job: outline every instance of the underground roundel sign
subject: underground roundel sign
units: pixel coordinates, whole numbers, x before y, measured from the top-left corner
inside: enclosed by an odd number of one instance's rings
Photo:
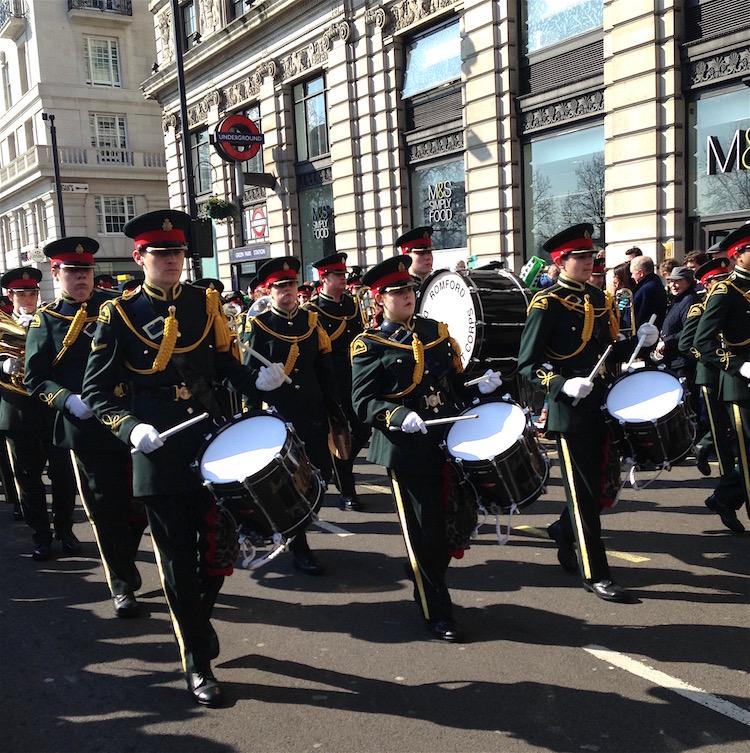
[[[226,117],[219,124],[215,133],[214,144],[217,151],[223,159],[230,161],[244,161],[254,158],[264,142],[264,136],[252,120],[243,115],[234,114]]]

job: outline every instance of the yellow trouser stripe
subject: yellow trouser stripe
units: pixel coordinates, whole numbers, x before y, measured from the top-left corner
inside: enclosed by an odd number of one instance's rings
[[[403,501],[400,487],[393,473],[390,476],[400,522],[405,542],[410,563],[415,579],[425,619],[430,620],[430,615],[428,605],[420,570],[408,533],[407,523]]]
[[[748,464],[748,459],[745,441],[742,418],[740,408],[736,403],[732,403],[732,407],[736,432],[738,441],[740,461],[742,468],[746,499],[750,501],[750,468]]]
[[[17,494],[18,501],[20,506],[21,494],[21,489],[17,479],[17,475],[15,465],[13,458],[13,453],[11,450],[10,440],[6,437],[5,441],[9,463],[13,477],[13,481]],[[45,496],[45,510],[46,508],[46,494]]]
[[[81,501],[88,519],[93,531],[100,556],[106,580],[111,593],[114,596],[110,571],[109,567],[103,552],[97,527],[93,517],[87,504],[82,481],[75,454],[71,449],[70,453],[78,490]]]
[[[171,605],[163,569],[161,552],[152,534],[152,542],[158,571],[167,606],[173,626],[180,653],[183,671],[187,673],[187,660],[184,639],[177,619]]]
[[[566,439],[561,436],[560,439],[563,454],[565,469],[569,485],[576,527],[578,534],[579,551],[583,568],[583,575],[586,580],[591,580],[591,570],[577,496],[573,468]]]
[[[722,460],[722,453],[719,448],[721,447],[720,442],[721,439],[718,435],[715,424],[712,408],[712,402],[710,399],[708,390],[706,386],[702,386],[703,395],[709,420],[710,428],[716,450],[716,454],[719,466],[719,471],[721,476],[724,476],[725,471],[724,470]]]

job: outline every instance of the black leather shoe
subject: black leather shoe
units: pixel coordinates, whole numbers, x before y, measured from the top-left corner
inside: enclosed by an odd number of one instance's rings
[[[547,530],[549,538],[557,543],[557,557],[560,565],[568,574],[576,574],[578,571],[578,562],[573,542],[565,538],[560,531],[558,520],[548,526]]]
[[[709,461],[709,448],[699,445],[696,448],[696,467],[703,476],[711,476],[711,469]]]
[[[325,571],[323,567],[319,564],[312,551],[308,550],[294,554],[293,565],[296,570],[308,575],[322,575]]]
[[[72,532],[67,532],[59,535],[57,537],[61,543],[61,546],[64,553],[70,555],[76,555],[80,553],[82,549],[81,543]]]
[[[132,592],[113,596],[113,602],[116,616],[122,618],[131,618],[137,616],[140,612],[140,606]]]
[[[35,561],[45,561],[50,559],[52,555],[52,549],[51,544],[37,544],[34,548],[32,554],[32,559]]]
[[[457,643],[464,641],[464,635],[462,631],[453,621],[447,620],[433,620],[426,623],[428,630],[437,638],[444,641]]]
[[[745,531],[744,525],[737,517],[737,511],[726,504],[719,501],[712,495],[705,500],[705,504],[708,509],[718,514],[724,526],[737,535],[742,535]]]
[[[209,656],[211,660],[218,658],[220,651],[220,644],[218,636],[213,627],[209,622]]]
[[[584,581],[583,584],[585,589],[593,593],[603,600],[621,603],[633,603],[633,598],[624,588],[614,581],[608,579],[603,581],[592,582]]]
[[[364,508],[357,495],[347,496],[341,495],[338,506],[343,511],[360,511]]]
[[[223,700],[223,693],[220,685],[210,670],[203,672],[190,672],[186,673],[186,677],[188,688],[199,705],[210,707],[216,707],[220,706]]]
[[[20,521],[24,520],[24,516],[20,505],[15,505],[13,511],[12,515],[14,521]]]

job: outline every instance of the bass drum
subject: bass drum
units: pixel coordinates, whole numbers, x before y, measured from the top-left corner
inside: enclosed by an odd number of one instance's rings
[[[504,269],[480,269],[455,272],[440,270],[433,272],[422,284],[417,305],[417,314],[447,323],[451,335],[460,346],[463,366],[469,377],[482,373],[488,369],[499,370],[505,379],[516,372],[522,331],[525,323],[531,294],[519,277]]]

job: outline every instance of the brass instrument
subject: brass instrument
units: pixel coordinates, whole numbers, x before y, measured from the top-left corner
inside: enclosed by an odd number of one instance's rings
[[[378,315],[382,309],[376,304],[370,287],[362,286],[357,289],[355,295],[358,301],[364,328],[377,326],[377,321]]]
[[[0,359],[13,358],[17,359],[21,364],[19,371],[11,375],[7,375],[0,368],[0,388],[9,390],[24,395],[29,395],[23,384],[24,374],[23,366],[25,359],[25,353],[27,330],[16,322],[13,318],[0,311]]]

